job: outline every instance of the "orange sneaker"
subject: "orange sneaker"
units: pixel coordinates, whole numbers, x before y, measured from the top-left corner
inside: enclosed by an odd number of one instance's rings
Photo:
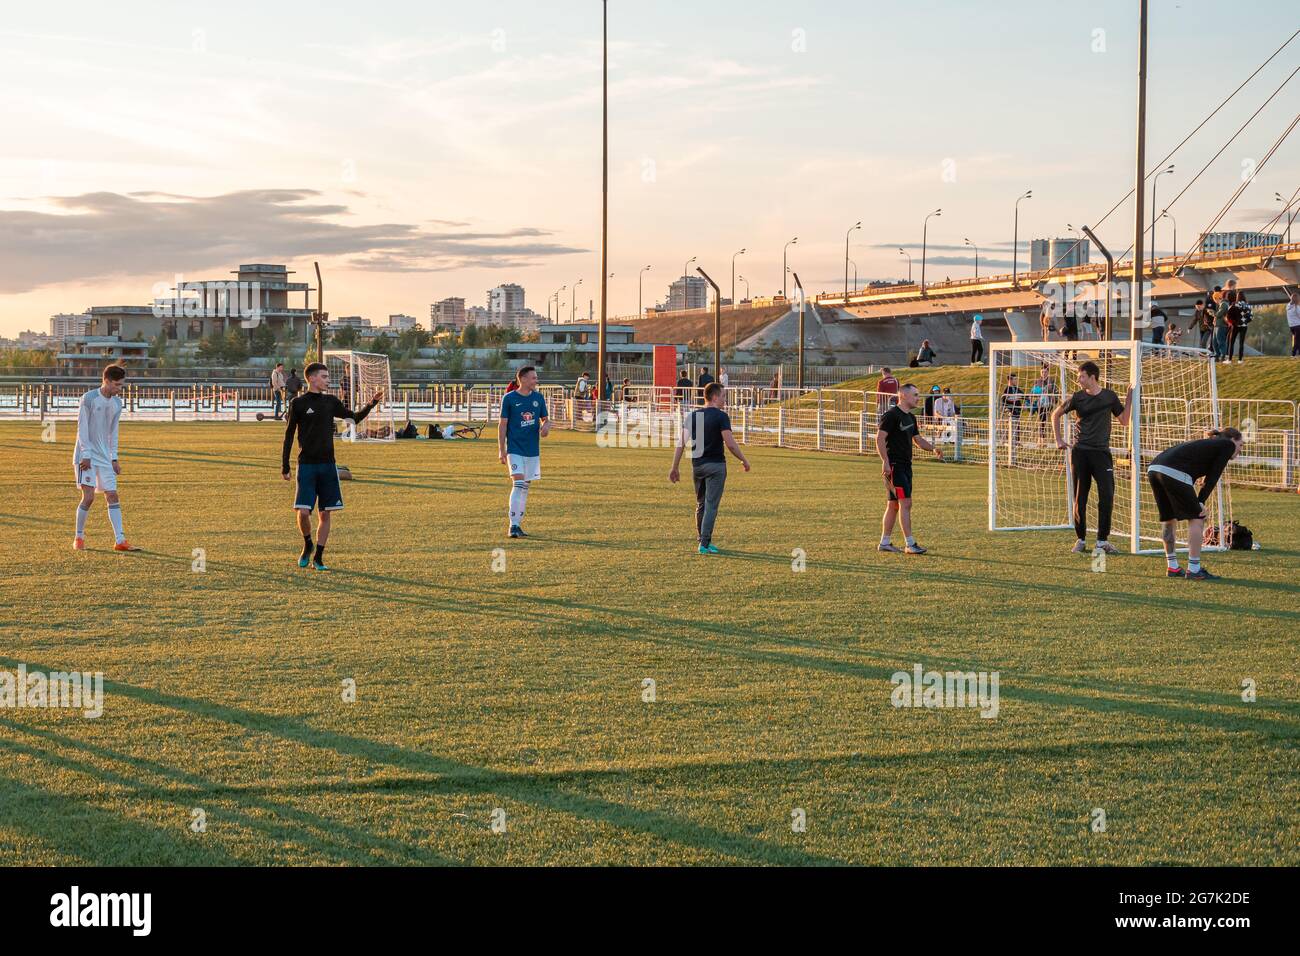
[[[73,550],[80,551],[85,550],[85,542],[83,537],[74,537]]]
[[[120,552],[128,552],[138,550],[125,540],[114,545],[114,550]]]

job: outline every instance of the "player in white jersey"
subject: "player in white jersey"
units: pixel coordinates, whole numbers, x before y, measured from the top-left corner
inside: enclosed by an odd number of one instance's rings
[[[123,531],[120,502],[117,490],[117,477],[121,470],[118,459],[118,427],[122,406],[119,394],[127,372],[123,366],[114,364],[104,368],[101,386],[85,394],[80,400],[77,435],[74,451],[74,467],[76,483],[83,496],[76,511],[76,533],[73,550],[85,550],[84,534],[86,519],[97,489],[105,493],[109,518],[115,537],[114,551],[136,550],[128,542]]]

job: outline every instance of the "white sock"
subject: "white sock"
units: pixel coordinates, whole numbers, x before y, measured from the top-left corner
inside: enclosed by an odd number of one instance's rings
[[[120,503],[108,505],[108,516],[114,532],[117,544],[125,541],[125,536],[123,530]]]
[[[1199,557],[1193,558],[1189,557],[1188,571],[1194,573],[1200,570],[1200,561]]]
[[[513,482],[513,487],[509,497],[509,519],[512,527],[520,525],[525,514],[529,483],[521,479]]]
[[[1172,554],[1167,553],[1166,555],[1168,570],[1179,570],[1179,562],[1176,553]]]
[[[89,513],[88,509],[79,504],[76,510],[76,537],[80,538],[84,536],[85,525]]]

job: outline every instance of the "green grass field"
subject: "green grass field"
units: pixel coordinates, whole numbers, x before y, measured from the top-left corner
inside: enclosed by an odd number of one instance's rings
[[[507,484],[492,441],[341,447],[340,460],[355,470],[329,551],[331,575],[298,570],[290,487],[278,478],[278,425],[123,425],[123,513],[138,554],[114,555],[101,499],[90,518],[88,552],[72,552],[71,423],[46,445],[36,424],[0,423],[0,669],[103,671],[106,712],[96,721],[67,710],[0,710],[0,862],[11,864],[1300,864],[1300,496],[1236,490],[1235,507],[1265,550],[1207,558],[1225,582],[1166,581],[1160,558],[1113,558],[1105,574],[1092,573],[1067,533],[991,534],[985,530],[985,471],[979,467],[918,463],[916,528],[928,557],[877,554],[880,471],[874,460],[755,448],[751,475],[733,467],[715,540],[724,556],[694,555],[691,492],[667,482],[668,451],[597,449],[592,436],[553,432],[529,504],[529,541],[504,541]],[[893,708],[889,675],[914,666],[1000,672],[1000,711]],[[1089,832],[1092,809],[1105,809],[1107,832]],[[1241,701],[1242,679],[1257,682],[1257,702]],[[342,701],[342,681],[356,680],[357,702]],[[506,573],[491,571],[495,548],[505,548]],[[192,571],[194,548],[206,551],[206,572]],[[806,811],[806,833],[791,829],[794,809]],[[807,571],[792,571],[793,550],[806,551]],[[644,679],[656,681],[656,702],[642,701]],[[194,810],[206,813],[206,833],[191,830]],[[496,808],[506,811],[504,835],[491,828]]]

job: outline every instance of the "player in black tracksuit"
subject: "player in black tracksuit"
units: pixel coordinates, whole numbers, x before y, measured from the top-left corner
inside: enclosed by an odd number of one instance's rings
[[[1077,541],[1072,552],[1081,554],[1086,550],[1087,506],[1092,484],[1096,482],[1098,493],[1098,511],[1096,551],[1112,554],[1117,551],[1108,541],[1112,516],[1114,493],[1113,459],[1110,449],[1111,417],[1117,418],[1121,425],[1129,425],[1133,392],[1130,388],[1123,404],[1114,391],[1102,387],[1099,381],[1100,370],[1094,362],[1086,361],[1079,366],[1078,375],[1080,389],[1059,405],[1053,413],[1052,422],[1057,446],[1070,452],[1073,518]],[[1062,436],[1061,419],[1072,410],[1078,416],[1075,442],[1067,443]]]
[[[1226,428],[1219,431],[1212,431],[1207,438],[1175,445],[1160,453],[1148,468],[1147,475],[1159,513],[1169,576],[1198,580],[1218,578],[1200,565],[1200,553],[1204,535],[1205,505],[1228,464],[1240,451],[1244,437],[1236,428]],[[1189,564],[1185,573],[1180,569],[1176,553],[1176,525],[1179,520],[1188,520]],[[1203,479],[1199,493],[1195,484],[1198,479]]]

